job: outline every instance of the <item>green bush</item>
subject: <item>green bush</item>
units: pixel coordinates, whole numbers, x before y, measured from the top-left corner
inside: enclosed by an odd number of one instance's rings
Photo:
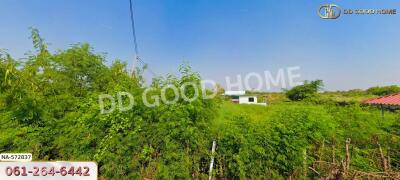
[[[290,100],[295,101],[300,101],[313,96],[317,94],[318,91],[322,89],[323,85],[323,81],[321,80],[315,80],[315,81],[308,82],[310,81],[305,81],[303,85],[301,85],[294,87],[291,89],[286,91],[286,95]]]
[[[171,84],[177,87],[189,82],[194,83],[196,87],[191,86],[185,90],[186,97],[192,97],[197,90],[200,97],[191,102],[184,101],[181,96],[175,104],[165,104],[161,102],[159,106],[152,108],[144,105],[142,99],[143,91],[148,87],[143,84],[142,69],[137,69],[133,75],[127,70],[125,63],[116,60],[111,66],[105,66],[105,56],[93,53],[93,49],[87,44],[76,44],[66,50],[60,50],[53,54],[47,50],[47,45],[39,35],[37,30],[32,30],[32,37],[37,54],[30,54],[26,61],[14,60],[7,54],[0,55],[0,79],[1,83],[0,110],[0,152],[31,152],[34,156],[34,160],[68,160],[97,161],[99,165],[100,176],[110,179],[132,179],[157,177],[163,179],[187,179],[193,174],[198,177],[207,172],[201,164],[208,155],[210,140],[209,128],[208,124],[215,117],[218,99],[204,99],[200,83],[200,76],[187,66],[180,66],[180,77],[170,76],[154,80],[150,87],[154,89],[154,93],[160,93],[161,88]],[[121,91],[128,92],[134,96],[135,104],[131,110],[122,112],[117,110],[108,114],[100,114],[98,99],[100,94],[109,94],[114,96]],[[172,99],[174,94],[167,91],[167,98]]]

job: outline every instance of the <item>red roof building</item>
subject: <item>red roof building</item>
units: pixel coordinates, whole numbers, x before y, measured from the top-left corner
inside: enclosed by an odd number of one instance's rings
[[[400,93],[395,93],[397,94],[393,94],[381,97],[371,99],[364,101],[364,104],[374,105],[378,105],[395,106],[400,106]]]

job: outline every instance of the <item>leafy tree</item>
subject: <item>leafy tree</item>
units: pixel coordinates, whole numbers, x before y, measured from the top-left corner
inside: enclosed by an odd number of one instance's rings
[[[321,80],[317,80],[313,81],[305,81],[303,85],[301,85],[294,87],[291,89],[286,91],[286,95],[290,100],[295,101],[300,101],[317,94],[317,92],[323,88],[323,81]]]

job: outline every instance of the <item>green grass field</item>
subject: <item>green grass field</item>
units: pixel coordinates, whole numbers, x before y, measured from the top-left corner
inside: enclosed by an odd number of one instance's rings
[[[219,161],[236,164],[237,171],[229,172],[233,169],[227,169],[225,173],[240,174],[241,169],[245,172],[242,176],[248,176],[248,171],[260,176],[264,173],[257,168],[245,163],[247,158],[251,159],[251,162],[260,161],[261,165],[271,167],[279,174],[290,170],[297,177],[304,172],[303,163],[312,164],[315,160],[331,161],[333,151],[337,155],[333,157],[338,161],[343,160],[345,155],[344,147],[346,139],[351,138],[352,156],[352,170],[371,172],[382,171],[381,161],[378,152],[378,143],[384,148],[385,153],[390,154],[392,162],[392,168],[398,169],[400,164],[398,151],[394,150],[399,148],[399,133],[398,129],[399,119],[399,114],[395,112],[386,112],[384,120],[382,120],[380,110],[376,108],[357,104],[342,106],[327,104],[316,104],[301,102],[287,102],[281,101],[267,106],[249,105],[244,105],[227,102],[223,103],[216,119],[212,125],[213,132],[219,143],[225,147],[220,149]],[[320,172],[329,171],[320,167],[316,167]],[[303,150],[307,155],[307,162],[304,162]],[[272,173],[266,177],[273,178],[279,178]],[[268,159],[274,161],[268,163]],[[280,162],[280,164],[273,163]]]

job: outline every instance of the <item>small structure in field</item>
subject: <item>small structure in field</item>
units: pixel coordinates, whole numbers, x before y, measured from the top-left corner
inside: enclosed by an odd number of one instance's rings
[[[392,94],[380,97],[369,99],[363,102],[365,103],[363,104],[374,105],[389,107],[400,107],[400,93],[394,93],[396,94]]]
[[[253,95],[246,95],[246,92],[244,91],[227,91],[223,94],[226,96],[228,96],[230,97],[232,102],[240,104],[250,104],[261,105],[266,106],[268,104],[264,102],[260,103],[259,103],[257,99],[257,96]]]
[[[392,94],[376,98],[369,99],[363,102],[364,104],[377,106],[381,108],[382,114],[382,119],[384,116],[384,109],[387,108],[393,109],[398,108],[400,108],[400,93],[394,93],[396,94]]]

